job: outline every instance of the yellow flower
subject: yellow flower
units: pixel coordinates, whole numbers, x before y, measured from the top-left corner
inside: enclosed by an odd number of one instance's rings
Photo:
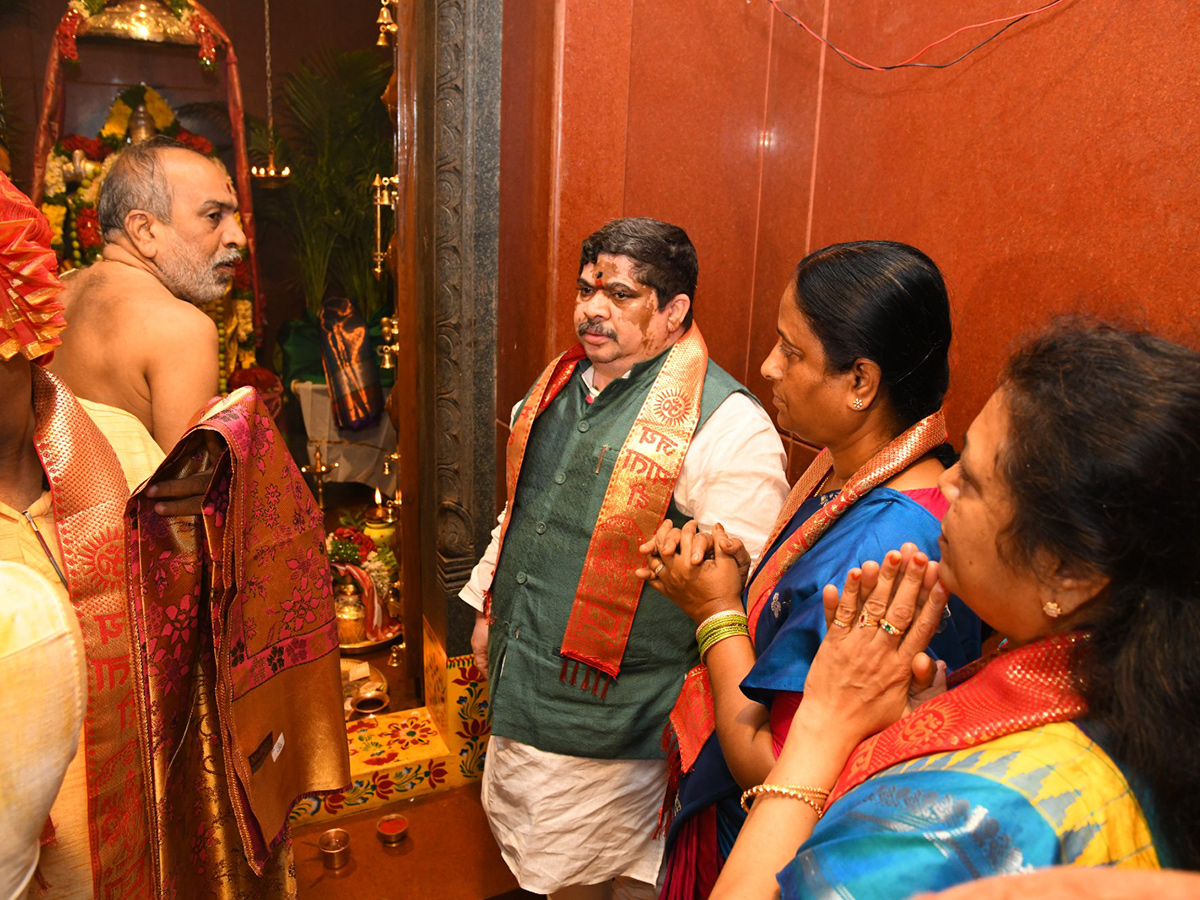
[[[66,208],[60,204],[54,203],[42,203],[41,210],[47,219],[52,231],[53,238],[53,242],[61,245],[63,238],[63,228],[65,220]]]
[[[117,99],[112,106],[107,120],[100,135],[114,135],[118,137],[124,137],[127,131],[132,109],[121,100]]]
[[[157,129],[161,131],[171,124],[175,118],[164,98],[152,88],[147,87],[144,96],[144,105],[152,118]]]

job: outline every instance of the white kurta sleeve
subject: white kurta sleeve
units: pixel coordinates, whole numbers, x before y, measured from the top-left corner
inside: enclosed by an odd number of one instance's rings
[[[697,431],[690,445],[675,491],[675,503],[684,514],[695,520],[704,532],[719,522],[730,535],[740,538],[756,562],[788,493],[786,474],[786,455],[780,437],[769,416],[757,401],[741,393],[729,395]]]
[[[482,557],[473,570],[467,582],[459,593],[459,598],[479,612],[484,610],[484,595],[491,585],[498,557],[500,534],[507,510],[507,506],[499,515],[496,526],[491,533],[491,539]]]
[[[492,530],[489,544],[480,560],[474,568],[467,582],[458,594],[462,600],[479,612],[483,612],[485,600],[484,595],[490,587],[493,579],[498,558],[500,534],[507,511],[507,504],[498,517],[496,527]],[[524,401],[522,400],[513,406],[510,412],[510,429],[515,420],[516,416]]]

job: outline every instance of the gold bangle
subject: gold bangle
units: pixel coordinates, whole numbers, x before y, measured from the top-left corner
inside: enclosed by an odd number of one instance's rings
[[[764,783],[750,788],[743,792],[741,799],[741,806],[744,812],[749,812],[748,800],[761,795],[773,795],[802,801],[810,806],[815,812],[819,820],[823,816],[825,803],[830,793],[822,789],[804,786],[792,786]]]
[[[717,643],[728,638],[741,635],[749,636],[748,624],[745,615],[740,615],[736,618],[711,623],[705,622],[699,630],[698,640],[699,652],[702,662],[707,652]]]
[[[725,620],[734,620],[747,621],[747,616],[742,610],[723,610],[709,616],[700,623],[696,630],[696,637],[697,641],[701,640],[703,630]]]
[[[702,664],[708,652],[718,643],[728,638],[740,636],[749,637],[748,629],[743,628],[741,629],[732,629],[714,634],[703,644],[699,646],[699,654]]]

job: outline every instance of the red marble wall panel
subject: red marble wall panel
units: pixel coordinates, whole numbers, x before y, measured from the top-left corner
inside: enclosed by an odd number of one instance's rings
[[[581,242],[606,221],[623,215],[629,121],[628,108],[633,0],[571,0],[560,3],[559,34],[557,130],[552,148],[553,165],[550,227],[553,235],[552,284],[557,286],[552,310],[553,344],[548,348],[553,355],[577,339],[573,324],[573,305]]]
[[[1186,343],[1200,343],[1190,265],[1200,248],[1194,221],[1200,128],[1191,112],[1200,98],[1200,60],[1187,40],[1200,24],[1200,7],[1177,0],[1148,0],[1135,8],[1118,0],[1071,1],[1026,20],[952,68],[875,73],[852,68],[762,1],[678,4],[663,0],[559,0],[551,75],[547,136],[533,153],[549,161],[546,275],[562,305],[545,314],[534,300],[502,296],[500,318],[521,319],[527,369],[570,342],[569,306],[579,240],[598,223],[617,215],[657,215],[688,227],[702,256],[698,316],[717,360],[769,401],[758,367],[774,341],[777,304],[792,267],[806,252],[836,241],[883,237],[911,242],[929,253],[945,271],[957,324],[948,412],[956,438],[985,400],[1008,353],[1021,334],[1063,312],[1095,312],[1143,324]],[[781,0],[783,6],[847,50],[872,62],[893,63],[964,25],[1020,11],[1014,0],[968,0],[950,5],[871,0]],[[996,29],[966,32],[928,54],[931,61],[951,60]],[[790,454],[795,469],[810,452],[798,445]],[[502,185],[514,179],[509,157],[502,162]],[[501,229],[512,221],[502,204]],[[539,332],[533,311],[547,320]]]
[[[548,3],[514,3],[504,11],[502,42],[501,156],[499,257],[501,274],[498,285],[497,422],[507,430],[510,407],[520,399],[553,354],[553,310],[566,302],[550,274],[552,222],[551,206],[553,166],[554,112],[558,90],[556,82],[556,5]],[[499,466],[499,496],[503,496],[503,466]]]
[[[766,99],[763,177],[758,203],[760,211],[754,260],[753,318],[748,341],[747,383],[773,415],[769,385],[760,373],[759,368],[775,343],[778,305],[795,265],[807,252],[806,238],[810,208],[817,115],[822,76],[820,44],[778,15],[773,13],[770,52],[770,83]],[[788,7],[818,27],[823,19],[824,0],[806,0]]]
[[[1200,62],[1190,38],[1200,24],[1200,9],[1193,4],[1156,0],[1133,7],[1115,0],[1067,4],[1018,25],[951,70],[910,70],[885,74],[857,71],[829,56],[825,79],[814,205],[814,246],[857,237],[886,237],[909,241],[927,251],[944,268],[954,304],[956,331],[949,416],[956,439],[989,394],[1000,366],[1020,334],[1068,311],[1096,312],[1148,325],[1169,336],[1195,344],[1200,334],[1194,315],[1195,281],[1182,261],[1196,259],[1200,246],[1194,221],[1200,127],[1192,113],[1200,96]],[[875,0],[832,0],[831,38],[869,61],[892,61],[965,24],[1015,10],[1023,5],[982,0],[950,4],[879,3]],[[988,33],[959,37],[931,56],[950,59]]]
[[[764,3],[683,4],[669,0],[641,0],[634,9],[628,112],[629,128],[623,215],[647,215],[684,226],[697,249],[700,265],[695,317],[705,334],[711,357],[736,377],[744,380],[753,293],[754,259],[763,145],[764,109],[770,61],[771,10]]]

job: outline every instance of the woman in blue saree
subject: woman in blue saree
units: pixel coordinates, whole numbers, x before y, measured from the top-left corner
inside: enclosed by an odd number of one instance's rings
[[[742,788],[760,782],[773,764],[805,685],[806,672],[827,628],[820,595],[824,586],[864,560],[909,540],[936,557],[939,520],[946,503],[936,485],[947,463],[941,403],[948,384],[949,304],[941,274],[927,255],[902,243],[870,241],[829,246],[801,260],[779,306],[777,343],[760,370],[772,384],[779,425],[812,446],[824,448],[790,493],[755,576],[746,584],[749,560],[739,543],[729,541],[718,526],[713,535],[697,534],[693,523],[678,531],[668,522],[645,548],[650,564],[639,573],[686,611],[704,630],[722,622],[738,631],[702,650],[704,664],[689,674],[671,721],[680,769],[678,807],[668,837],[664,898],[705,898],[745,816],[736,803]],[[953,670],[979,655],[979,620],[954,599],[932,649]],[[722,566],[705,565],[715,541],[722,545]]]
[[[968,431],[961,461],[940,479],[949,507],[943,519],[940,565],[910,546],[851,572],[842,591],[827,587],[824,602],[832,625],[810,668],[805,693],[775,767],[742,797],[754,806],[712,894],[713,898],[901,898],[990,876],[1059,865],[1200,868],[1200,772],[1187,757],[1200,739],[1195,710],[1200,698],[1200,604],[1195,552],[1200,543],[1200,353],[1148,336],[1090,323],[1059,327],[1029,344],[1009,362],[998,389]],[[1008,641],[995,655],[958,674],[949,690],[927,689],[934,668],[923,648],[934,632],[949,590],[957,594]]]

